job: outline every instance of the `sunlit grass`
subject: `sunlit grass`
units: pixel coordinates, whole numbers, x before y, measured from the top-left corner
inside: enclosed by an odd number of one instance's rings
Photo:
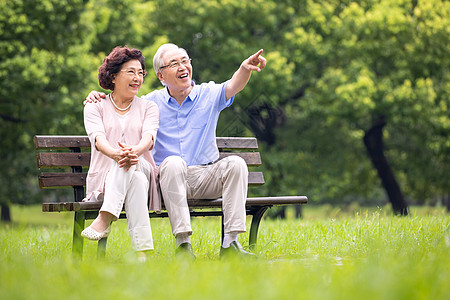
[[[220,235],[220,218],[194,218],[192,242],[198,258],[195,262],[187,262],[174,258],[174,244],[168,219],[151,219],[156,251],[145,265],[137,263],[124,220],[117,222],[108,241],[107,254],[104,260],[96,260],[96,246],[94,242],[85,242],[83,261],[73,259],[71,253],[72,217],[70,213],[41,213],[39,207],[13,207],[14,224],[0,226],[0,299],[7,299],[209,299],[449,299],[450,259],[450,216],[440,209],[412,208],[410,217],[394,217],[388,209],[378,208],[357,208],[351,211],[324,206],[317,208],[310,204],[304,208],[302,221],[292,218],[292,212],[288,212],[289,220],[276,220],[264,219],[261,224],[256,251],[260,258],[254,261],[230,260],[224,261],[219,259]],[[240,238],[242,245],[247,241],[248,235],[244,234]]]

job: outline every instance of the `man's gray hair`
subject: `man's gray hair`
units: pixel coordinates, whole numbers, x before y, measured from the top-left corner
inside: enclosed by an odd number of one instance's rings
[[[166,44],[161,45],[158,49],[153,58],[153,64],[155,72],[156,75],[157,73],[163,65],[164,63],[162,58],[165,53],[169,50],[176,49],[180,49],[186,53],[186,55],[188,55],[186,50],[183,48],[181,48],[174,44],[170,43],[166,43]]]

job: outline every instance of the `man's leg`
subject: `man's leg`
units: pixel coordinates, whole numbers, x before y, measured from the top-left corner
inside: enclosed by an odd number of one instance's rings
[[[193,166],[188,168],[188,198],[205,198],[213,199],[222,196],[223,202],[222,206],[224,217],[224,230],[225,236],[222,248],[228,248],[233,242],[239,247],[241,247],[237,241],[237,234],[246,231],[245,222],[246,217],[245,208],[248,186],[248,171],[247,166],[244,160],[237,156],[230,156],[219,161],[211,165],[203,166]]]
[[[189,236],[192,234],[189,209],[187,202],[187,188],[186,184],[187,166],[184,160],[176,156],[170,156],[165,159],[160,166],[160,185],[165,207],[168,213],[170,222],[172,227],[172,231],[176,239],[176,247],[180,247],[188,252],[192,253]]]
[[[245,206],[248,188],[248,169],[244,160],[237,156],[232,156],[227,158],[227,166],[224,173],[222,174],[223,188],[222,195],[223,201],[224,223],[224,234],[233,233],[241,233],[246,231],[245,222],[246,217]]]

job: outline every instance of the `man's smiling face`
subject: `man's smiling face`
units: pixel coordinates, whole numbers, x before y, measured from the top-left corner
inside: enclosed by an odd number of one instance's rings
[[[185,51],[181,49],[171,49],[164,53],[162,57],[164,64],[157,74],[159,79],[168,87],[170,91],[175,90],[179,91],[191,88],[192,76],[192,66],[189,57]]]

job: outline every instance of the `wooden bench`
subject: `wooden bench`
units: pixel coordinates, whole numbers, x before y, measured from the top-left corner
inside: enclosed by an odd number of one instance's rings
[[[38,167],[41,171],[38,177],[40,188],[61,188],[73,187],[74,201],[70,202],[43,203],[42,208],[43,212],[74,212],[73,243],[73,251],[74,255],[82,256],[83,250],[83,239],[80,234],[85,227],[85,220],[95,219],[102,204],[101,202],[81,202],[85,195],[85,188],[87,172],[90,162],[90,142],[87,136],[34,136],[34,143],[37,150],[36,158]],[[256,244],[259,225],[262,218],[267,209],[275,205],[302,204],[307,203],[307,196],[284,196],[280,197],[248,197],[246,203],[246,214],[253,216],[249,233],[249,244],[252,249]],[[217,143],[221,158],[231,155],[237,155],[243,158],[249,167],[261,165],[260,153],[256,151],[258,147],[256,138],[224,137],[217,137]],[[210,200],[190,199],[188,203],[192,217],[203,216],[222,216],[221,207],[222,203],[221,199]],[[264,184],[263,172],[249,171],[249,186],[256,186]],[[98,242],[97,254],[100,257],[105,255],[107,238],[105,238]],[[149,218],[163,218],[169,216],[164,209],[160,214],[149,212]],[[119,218],[126,218],[124,211]],[[223,234],[223,221],[222,223],[222,236]]]

